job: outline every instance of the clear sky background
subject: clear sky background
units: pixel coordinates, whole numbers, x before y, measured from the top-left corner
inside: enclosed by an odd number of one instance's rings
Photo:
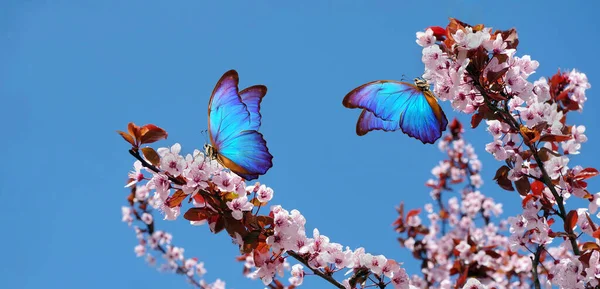
[[[529,54],[541,64],[532,80],[555,73],[559,69],[576,68],[586,73],[592,85],[583,114],[573,113],[569,124],[586,124],[589,140],[569,165],[598,166],[598,147],[600,143],[598,81],[598,7],[595,1],[366,1],[108,1],[24,1],[0,0],[0,119],[2,123],[0,193],[2,207],[0,247],[0,288],[189,288],[181,276],[158,273],[132,252],[137,242],[131,228],[121,222],[121,208],[129,191],[122,188],[133,161],[127,152],[128,146],[114,130],[125,130],[129,120],[138,124],[153,123],[167,129],[170,138],[157,146],[169,146],[179,141],[185,154],[202,147],[206,139],[200,132],[207,128],[207,103],[216,82],[227,69],[239,71],[241,88],[256,84],[266,84],[269,90],[262,107],[263,123],[261,129],[274,156],[274,167],[260,180],[276,190],[273,203],[300,210],[306,217],[308,233],[316,227],[333,241],[353,247],[364,246],[368,252],[404,261],[409,273],[418,273],[418,266],[407,251],[399,247],[391,224],[397,216],[394,207],[402,200],[409,207],[421,207],[430,200],[425,183],[433,166],[444,156],[435,145],[425,145],[402,134],[377,132],[358,138],[354,127],[360,111],[343,108],[342,97],[353,88],[371,80],[411,78],[422,74],[421,49],[415,42],[415,33],[431,25],[446,26],[449,17],[502,29],[517,28],[520,36],[519,55]],[[185,247],[186,256],[198,256],[207,266],[206,280],[225,279],[228,289],[263,288],[262,282],[248,280],[241,275],[242,264],[234,261],[237,251],[226,234],[212,235],[206,226],[193,228],[183,218],[175,222],[158,221],[157,226],[174,234],[174,244]],[[483,161],[484,192],[504,203],[505,217],[518,213],[519,195],[498,189],[491,178],[499,165],[483,148],[492,139],[483,126],[465,133]],[[330,285],[314,277],[307,277],[305,288],[326,288]],[[450,120],[456,116],[466,122],[470,118],[453,111],[448,103],[441,103]],[[598,179],[590,182],[592,194],[600,190]]]

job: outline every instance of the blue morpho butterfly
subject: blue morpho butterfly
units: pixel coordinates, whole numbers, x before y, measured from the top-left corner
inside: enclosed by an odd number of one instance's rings
[[[356,88],[344,97],[343,106],[350,108],[362,108],[363,110],[357,122],[356,131],[357,135],[361,136],[373,130],[395,131],[399,129],[411,137],[418,139],[423,143],[434,143],[446,129],[448,121],[436,98],[429,89],[429,85],[425,79],[415,78],[414,85],[410,83],[388,80],[380,80],[367,83]]]
[[[257,179],[259,175],[265,174],[272,166],[272,156],[269,152],[262,134],[257,131],[261,123],[260,104],[267,91],[267,87],[263,85],[255,85],[238,92],[238,73],[234,70],[230,70],[223,75],[216,85],[209,100],[208,113],[208,129],[211,145],[205,144],[204,148],[206,153],[210,158],[215,159],[225,167],[247,180]]]

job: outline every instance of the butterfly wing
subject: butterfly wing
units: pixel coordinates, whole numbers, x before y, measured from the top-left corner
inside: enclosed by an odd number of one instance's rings
[[[360,136],[364,135],[370,131],[374,130],[395,131],[399,129],[399,122],[394,120],[390,121],[381,119],[376,116],[369,110],[364,109],[359,117],[356,128],[356,133]]]
[[[267,91],[267,87],[263,85],[256,85],[247,88],[239,92],[242,101],[246,106],[250,114],[250,125],[248,129],[253,130],[258,130],[261,123],[260,104]]]
[[[448,123],[446,116],[432,93],[428,91],[424,91],[422,95],[417,95],[410,97],[401,108],[401,112],[399,124],[404,133],[419,140],[424,143],[428,143],[432,144],[441,137],[443,131],[445,131]]]
[[[260,101],[267,89],[254,89],[259,86],[242,91],[247,96],[248,106],[243,102],[238,90],[239,77],[235,70],[230,70],[221,77],[212,93],[209,103],[208,115],[210,140],[217,153],[217,159],[227,168],[248,180],[256,179],[260,175],[264,174],[272,165],[272,156],[269,152],[262,134],[256,131],[260,123],[260,114],[258,110]],[[265,91],[259,98],[259,93],[254,91]]]
[[[361,108],[371,112],[376,117],[382,120],[381,122],[368,115],[362,115],[364,128],[371,127],[369,130],[359,131],[360,117],[357,126],[357,135],[364,135],[370,130],[376,129],[391,130],[396,127],[390,123],[387,127],[385,121],[398,122],[398,126],[405,134],[418,139],[424,143],[433,143],[441,136],[441,132],[446,129],[447,121],[444,113],[431,92],[422,90],[410,83],[387,80],[380,80],[367,83],[358,87],[346,95],[343,101],[344,106],[350,108]]]
[[[272,156],[269,152],[262,134],[256,131],[247,130],[240,133],[220,149],[217,157],[222,164],[240,176],[247,180],[253,180],[266,173],[272,166]]]

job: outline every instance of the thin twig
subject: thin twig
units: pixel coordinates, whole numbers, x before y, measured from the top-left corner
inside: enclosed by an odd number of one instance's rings
[[[310,266],[307,261],[298,254],[292,251],[286,251],[287,254],[300,262],[310,269],[314,274],[324,279],[330,283],[338,288],[342,289],[346,288],[331,276],[326,274],[318,269],[315,269]]]

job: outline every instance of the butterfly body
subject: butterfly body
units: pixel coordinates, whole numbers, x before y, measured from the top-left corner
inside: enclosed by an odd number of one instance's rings
[[[360,137],[373,130],[395,131],[401,129],[404,133],[425,143],[433,143],[441,137],[441,133],[445,131],[448,121],[436,98],[429,89],[429,85],[425,80],[416,78],[414,84],[390,80],[381,80],[369,82],[354,89],[344,97],[343,106],[350,108],[359,108],[363,109],[356,126],[356,132]]]
[[[205,144],[205,152],[210,158],[215,159],[225,167],[247,180],[253,180],[266,173],[272,166],[272,156],[269,152],[263,136],[258,130],[261,124],[260,105],[262,98],[266,95],[267,89],[264,85],[257,85],[238,91],[239,76],[235,70],[230,70],[221,77],[214,89],[209,102],[208,113],[208,130],[211,144]]]

